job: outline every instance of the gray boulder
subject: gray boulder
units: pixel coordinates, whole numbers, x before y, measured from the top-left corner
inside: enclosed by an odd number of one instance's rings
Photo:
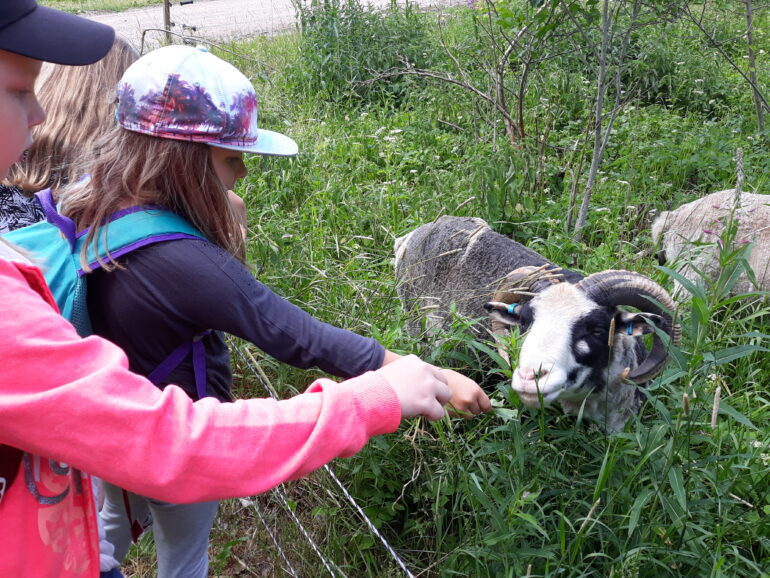
[[[653,241],[660,249],[660,259],[673,265],[684,277],[693,282],[697,282],[699,278],[698,270],[714,281],[720,274],[719,255],[719,240],[735,204],[735,191],[731,189],[713,193],[681,206],[675,210],[662,212],[654,221],[651,229]],[[760,288],[764,290],[770,290],[770,195],[743,193],[733,216],[739,222],[734,244],[754,243],[748,261]],[[744,274],[733,290],[733,294],[755,290]],[[676,295],[682,289],[677,286]]]

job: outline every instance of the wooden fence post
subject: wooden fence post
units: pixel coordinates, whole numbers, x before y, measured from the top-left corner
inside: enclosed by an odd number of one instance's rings
[[[164,28],[166,32],[166,38],[167,44],[171,44],[172,41],[170,31],[171,28],[170,13],[171,0],[164,0],[163,5],[163,12]]]

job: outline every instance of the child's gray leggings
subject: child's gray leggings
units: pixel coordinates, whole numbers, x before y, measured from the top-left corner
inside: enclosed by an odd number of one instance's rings
[[[209,535],[217,512],[218,501],[190,504],[172,504],[146,498],[123,490],[104,481],[105,502],[100,514],[103,521],[107,540],[115,546],[114,557],[122,563],[132,541],[132,524],[135,531],[152,527],[158,562],[158,578],[208,578],[208,549]]]

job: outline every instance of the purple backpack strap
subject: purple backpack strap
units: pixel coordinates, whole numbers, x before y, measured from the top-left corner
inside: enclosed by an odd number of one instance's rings
[[[77,232],[75,222],[68,218],[58,213],[51,189],[49,188],[34,194],[42,206],[47,221],[57,227],[65,237],[69,243],[72,251],[75,251]]]
[[[202,340],[204,335],[210,333],[210,329],[207,333],[196,336],[191,345],[192,351],[193,366],[195,378],[197,395],[199,400],[206,397],[206,366],[205,347]]]
[[[211,330],[207,330],[195,336],[191,342],[184,343],[178,347],[173,351],[148,375],[148,379],[153,383],[157,385],[165,379],[186,357],[192,353],[194,374],[195,375],[196,391],[198,399],[203,399],[206,395],[206,368],[205,347],[202,341],[203,338],[211,333]]]

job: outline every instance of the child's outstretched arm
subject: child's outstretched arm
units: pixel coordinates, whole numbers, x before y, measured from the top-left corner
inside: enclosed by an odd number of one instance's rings
[[[117,347],[97,337],[81,338],[44,298],[42,275],[32,267],[18,269],[0,257],[0,317],[4,328],[0,333],[0,441],[36,455],[58,460],[140,494],[178,503],[209,500],[260,493],[288,479],[299,477],[331,460],[355,454],[372,436],[395,431],[402,418],[421,415],[438,420],[450,395],[442,373],[412,356],[339,384],[323,378],[315,382],[306,393],[287,400],[255,399],[224,403],[208,398],[193,403],[181,389],[171,385],[161,391],[144,378],[128,372],[126,357]]]
[[[352,377],[384,366],[401,356],[386,350],[374,340],[322,322],[279,296],[257,280],[239,261],[220,248],[201,240],[182,240],[171,243],[158,243],[143,250],[142,259],[133,261],[131,275],[122,277],[123,291],[131,291],[132,299],[140,298],[153,299],[155,294],[173,296],[175,312],[195,326],[214,328],[237,336],[254,344],[268,355],[298,368],[316,367],[338,377]],[[469,417],[491,409],[487,396],[475,382],[452,370],[442,370],[452,392],[451,405],[458,415]],[[90,311],[96,313],[111,327],[122,327],[126,321],[146,325],[146,335],[169,330],[151,308],[144,312],[144,318],[138,322],[134,311],[120,295],[114,295]],[[114,332],[108,336],[128,352],[137,371],[148,375],[158,363],[143,359],[144,333]],[[196,291],[179,291],[178,287],[196,287]],[[215,301],[210,298],[213,293],[218,297]]]
[[[460,416],[468,419],[491,409],[491,404],[488,397],[478,384],[469,378],[451,369],[437,368],[443,374],[452,395],[449,401],[450,409],[450,415]],[[383,367],[402,357],[386,349],[383,361]]]

